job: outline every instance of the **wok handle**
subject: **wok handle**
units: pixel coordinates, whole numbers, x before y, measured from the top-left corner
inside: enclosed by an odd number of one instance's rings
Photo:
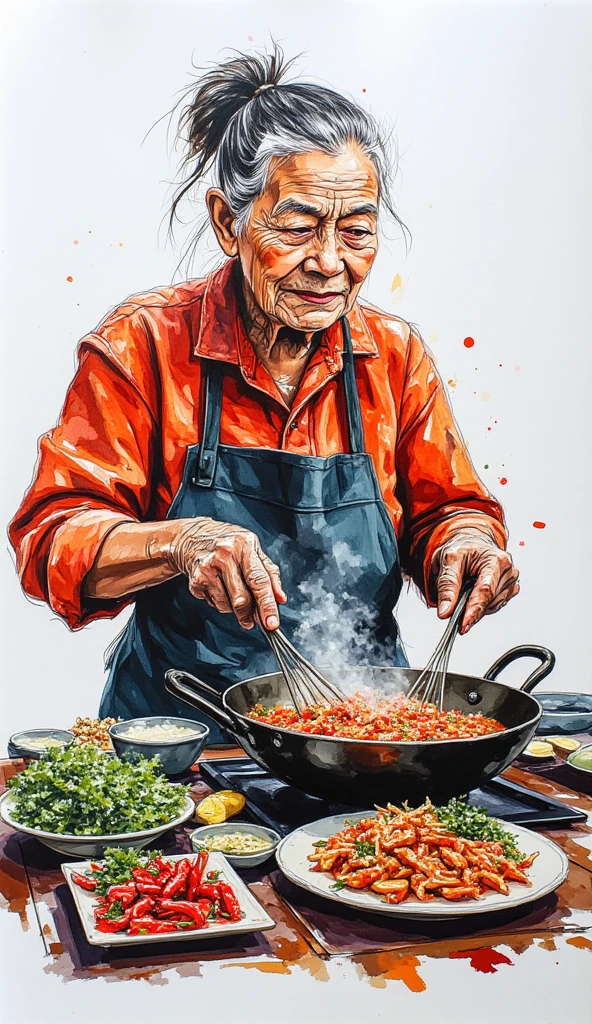
[[[235,735],[241,731],[240,724],[218,705],[213,704],[207,697],[196,691],[201,690],[214,696],[219,700],[220,696],[212,687],[187,672],[171,669],[165,672],[165,687],[167,691],[191,706],[197,708],[205,713],[222,728]]]
[[[534,645],[521,645],[511,649],[502,655],[497,660],[485,674],[484,678],[488,680],[495,680],[498,676],[508,665],[522,657],[533,657],[539,659],[541,663],[527,678],[520,688],[523,691],[528,693],[552,671],[556,660],[555,655],[548,649],[542,646]]]

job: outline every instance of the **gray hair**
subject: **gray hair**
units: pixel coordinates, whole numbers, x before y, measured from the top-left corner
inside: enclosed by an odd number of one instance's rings
[[[198,79],[197,88],[192,85],[190,100],[181,112],[178,135],[187,145],[182,169],[188,171],[174,197],[169,218],[172,227],[180,201],[211,170],[216,184],[225,194],[240,233],[248,221],[253,203],[265,189],[271,161],[275,158],[317,150],[333,155],[340,154],[348,144],[357,143],[373,162],[378,178],[380,202],[405,231],[392,202],[391,193],[392,168],[386,143],[374,118],[355,102],[328,88],[300,81],[281,82],[292,62],[284,63],[281,49],[276,44],[270,54],[239,56],[216,67]],[[193,249],[203,231],[204,225],[198,231],[193,243]]]

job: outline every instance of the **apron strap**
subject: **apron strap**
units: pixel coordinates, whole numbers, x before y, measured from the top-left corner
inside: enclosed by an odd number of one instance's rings
[[[205,408],[203,432],[194,482],[198,486],[211,487],[214,480],[216,468],[220,429],[223,377],[223,363],[208,360],[205,376]]]
[[[343,338],[343,374],[351,452],[357,454],[365,452],[364,434],[360,403],[355,374],[353,348],[349,324],[346,317],[341,317],[341,322]]]
[[[194,482],[198,486],[211,487],[215,476],[220,428],[224,363],[208,360],[205,376],[205,407],[203,432]],[[343,376],[351,453],[358,454],[365,452],[364,434],[360,403],[355,374],[353,349],[350,329],[346,316],[341,321],[343,337]]]

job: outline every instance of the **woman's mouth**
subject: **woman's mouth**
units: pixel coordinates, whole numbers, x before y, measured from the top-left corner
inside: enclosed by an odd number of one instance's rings
[[[293,291],[293,293],[305,302],[320,305],[328,304],[333,300],[342,296],[342,292],[329,292],[323,293],[300,291]]]

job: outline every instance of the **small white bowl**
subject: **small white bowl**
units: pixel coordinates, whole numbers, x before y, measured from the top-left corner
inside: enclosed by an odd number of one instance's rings
[[[106,848],[115,846],[126,849],[136,848],[141,849],[153,844],[161,835],[192,817],[195,811],[195,805],[191,797],[187,796],[184,808],[174,819],[151,829],[128,833],[99,836],[51,833],[19,823],[13,815],[14,809],[14,799],[9,790],[0,799],[0,818],[15,830],[34,836],[42,843],[56,852],[85,859],[96,859],[102,857]]]
[[[281,840],[281,836],[276,832],[268,828],[247,822],[234,822],[230,821],[225,823],[208,825],[195,829],[190,836],[192,847],[197,852],[203,845],[203,840],[209,836],[242,832],[268,839],[274,844],[267,849],[260,852],[249,854],[231,854],[218,850],[235,868],[248,868],[255,867],[265,862],[274,852]]]

